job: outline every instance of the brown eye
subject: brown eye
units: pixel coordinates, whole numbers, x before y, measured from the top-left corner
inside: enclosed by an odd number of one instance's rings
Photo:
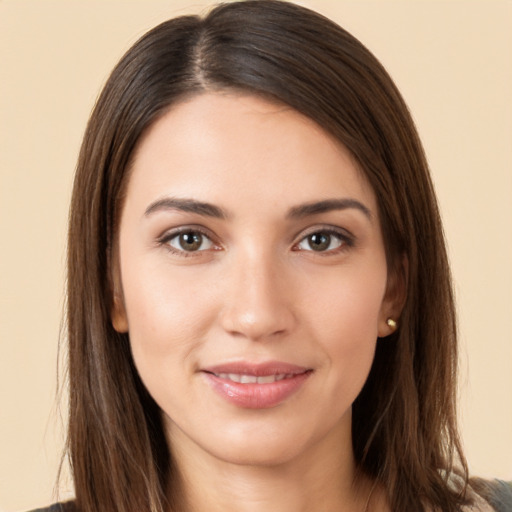
[[[331,241],[331,236],[325,234],[319,233],[321,234],[314,234],[307,237],[308,244],[311,249],[315,251],[324,251],[328,249],[330,245]]]
[[[337,249],[346,243],[342,235],[323,231],[312,233],[301,240],[297,246],[300,250],[320,252],[324,252]]]
[[[211,248],[213,245],[212,241],[205,235],[197,231],[185,231],[173,236],[168,243],[175,250],[187,252],[193,252],[206,250]]]

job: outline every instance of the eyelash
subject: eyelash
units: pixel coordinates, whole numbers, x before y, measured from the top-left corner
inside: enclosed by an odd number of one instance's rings
[[[309,252],[322,257],[326,257],[339,254],[355,246],[355,237],[345,230],[333,228],[335,227],[325,226],[327,227],[316,227],[307,233],[302,235],[299,241],[293,245],[293,250],[299,251],[299,244],[306,242],[308,238],[314,235],[326,235],[329,237],[334,237],[338,239],[341,244],[336,248],[323,251],[316,251],[312,249],[304,251]]]
[[[300,240],[292,245],[292,250],[297,252],[301,250],[299,246],[314,235],[326,235],[329,237],[334,237],[338,239],[340,244],[337,248],[321,251],[316,251],[313,249],[303,251],[310,252],[316,255],[324,257],[339,254],[355,246],[355,238],[344,230],[338,229],[331,227],[318,227],[305,234],[302,234]],[[185,227],[181,227],[166,233],[162,237],[158,239],[158,243],[166,248],[171,253],[181,257],[190,257],[197,256],[211,248],[189,251],[173,247],[169,242],[183,234],[200,235],[203,239],[201,245],[206,238],[213,247],[213,250],[220,250],[219,245],[214,241],[212,236],[207,231],[195,226],[189,226]],[[333,242],[330,239],[329,243]]]
[[[213,246],[215,250],[219,250],[219,246],[214,241],[212,236],[207,231],[195,226],[187,226],[185,227],[181,227],[166,233],[162,237],[158,239],[158,243],[166,248],[171,253],[181,257],[191,257],[196,256],[205,251],[204,249],[202,250],[188,251],[175,248],[169,243],[174,239],[184,234],[199,235],[210,242]]]

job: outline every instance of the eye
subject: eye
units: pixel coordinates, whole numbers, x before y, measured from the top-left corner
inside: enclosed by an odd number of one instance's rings
[[[186,230],[169,236],[164,242],[177,252],[195,252],[208,250],[213,248],[214,246],[213,242],[205,234],[195,230]]]
[[[311,233],[302,239],[296,246],[299,250],[321,252],[335,251],[346,245],[351,245],[350,241],[347,236],[341,234],[333,231],[325,230],[324,230]]]

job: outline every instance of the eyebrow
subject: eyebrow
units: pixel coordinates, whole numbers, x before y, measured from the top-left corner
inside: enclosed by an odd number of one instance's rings
[[[144,215],[147,216],[159,211],[176,210],[219,219],[226,219],[230,216],[223,209],[213,204],[199,201],[192,199],[167,197],[159,199],[149,205]],[[293,207],[288,212],[286,217],[292,219],[298,219],[327,212],[336,210],[355,209],[361,211],[370,220],[372,220],[372,214],[368,207],[357,200],[350,198],[344,198],[340,199],[328,199],[304,204]]]
[[[296,219],[318,214],[324,213],[335,210],[355,209],[361,211],[371,222],[372,218],[372,214],[369,208],[357,200],[350,198],[344,198],[340,199],[329,199],[308,203],[291,208],[286,216],[289,218]]]
[[[159,211],[176,210],[190,213],[194,213],[199,215],[221,219],[226,219],[228,216],[226,212],[221,208],[212,204],[190,199],[174,198],[171,197],[167,198],[163,198],[151,203],[145,211],[145,217]]]

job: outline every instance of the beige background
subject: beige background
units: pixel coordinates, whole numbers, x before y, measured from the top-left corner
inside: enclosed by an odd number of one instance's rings
[[[187,12],[201,12],[208,3],[185,1],[98,1],[0,0],[0,462],[0,511],[24,510],[50,502],[62,436],[55,410],[56,352],[63,298],[63,272],[67,208],[74,165],[85,123],[101,85],[118,58],[143,32],[164,19]],[[302,2],[334,18],[372,49],[394,77],[411,108],[427,150],[442,207],[457,291],[462,345],[461,418],[463,436],[472,471],[482,475],[512,479],[512,2],[494,0],[366,1],[312,0]]]

